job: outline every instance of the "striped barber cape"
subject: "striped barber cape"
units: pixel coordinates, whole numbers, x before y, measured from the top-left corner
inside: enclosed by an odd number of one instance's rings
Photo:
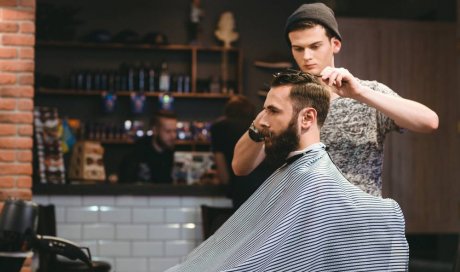
[[[188,272],[241,271],[253,272],[258,271],[328,271],[407,271],[408,261],[408,247],[405,237],[405,224],[403,215],[399,206],[394,200],[375,197],[365,193],[345,179],[330,159],[322,142],[310,146],[302,156],[290,164],[286,164],[273,173],[259,188],[229,219],[219,230],[190,253],[182,263],[170,268],[167,272],[183,271]]]

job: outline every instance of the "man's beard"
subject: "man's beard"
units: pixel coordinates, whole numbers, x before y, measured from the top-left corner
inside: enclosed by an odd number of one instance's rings
[[[153,136],[156,138],[154,139],[156,143],[163,151],[170,150],[174,150],[175,145],[173,143],[172,145],[166,142],[158,136]]]
[[[287,157],[290,153],[298,148],[299,144],[299,137],[295,122],[293,121],[298,118],[293,118],[286,129],[278,135],[271,135],[265,132],[265,144],[266,162],[273,167],[280,167],[285,162]]]

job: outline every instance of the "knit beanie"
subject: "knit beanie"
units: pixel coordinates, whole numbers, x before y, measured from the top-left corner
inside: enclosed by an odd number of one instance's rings
[[[310,4],[304,4],[302,5],[288,17],[285,27],[285,37],[289,45],[290,41],[288,35],[289,28],[295,23],[306,20],[310,20],[315,21],[328,28],[332,31],[339,40],[343,40],[341,36],[338,29],[338,25],[333,12],[329,7],[322,3],[314,3]]]

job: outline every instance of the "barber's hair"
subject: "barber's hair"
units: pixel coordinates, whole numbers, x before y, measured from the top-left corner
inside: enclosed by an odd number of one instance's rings
[[[235,119],[253,120],[255,117],[256,112],[255,111],[255,107],[253,103],[247,98],[245,96],[239,95],[235,95],[230,98],[225,105],[224,110],[224,115],[229,119]]]
[[[292,87],[290,91],[289,98],[291,99],[293,108],[293,116],[297,115],[302,109],[309,107],[314,108],[317,112],[317,122],[318,126],[322,127],[326,119],[328,113],[330,102],[330,93],[326,86],[317,76],[295,70],[289,69],[282,72],[275,74],[271,84],[272,87],[291,85]]]
[[[286,33],[287,35],[291,32],[299,30],[309,29],[314,27],[318,25],[320,25],[325,29],[326,35],[327,36],[329,40],[333,38],[341,39],[333,30],[324,24],[318,21],[312,20],[305,20],[301,21],[298,21],[293,23],[286,28]],[[287,37],[288,44],[290,45],[290,39]]]
[[[155,113],[151,120],[151,126],[154,127],[158,126],[160,123],[160,119],[164,118],[167,119],[177,119],[177,116],[175,112],[167,110],[160,110],[156,112]]]

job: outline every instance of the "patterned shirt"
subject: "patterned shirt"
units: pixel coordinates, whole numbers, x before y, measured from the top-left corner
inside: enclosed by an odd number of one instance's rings
[[[324,125],[321,130],[321,141],[325,143],[334,162],[348,180],[366,192],[376,196],[381,196],[382,188],[382,172],[384,156],[384,142],[386,134],[392,131],[402,131],[393,120],[383,114],[374,108],[353,99],[347,98],[339,97],[331,102],[329,113]],[[398,96],[396,93],[386,86],[376,81],[360,81],[360,84],[368,87],[377,92]]]

